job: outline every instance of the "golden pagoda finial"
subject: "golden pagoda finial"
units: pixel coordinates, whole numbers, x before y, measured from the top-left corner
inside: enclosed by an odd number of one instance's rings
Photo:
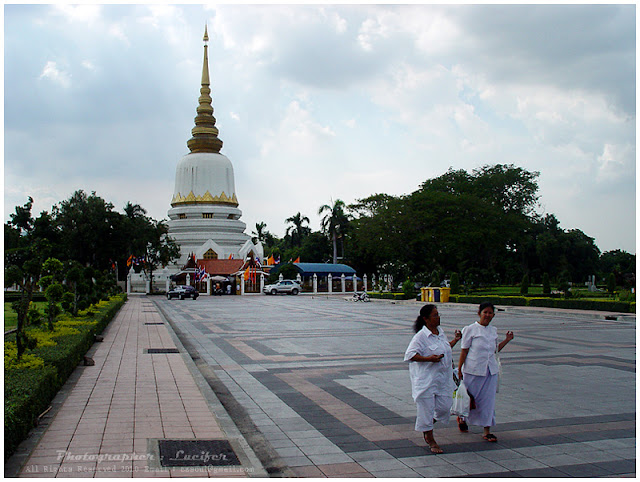
[[[209,39],[206,25],[203,39],[204,43],[204,55],[199,103],[195,120],[195,126],[192,130],[192,138],[187,141],[187,145],[191,152],[219,152],[222,147],[223,143],[217,136],[219,131],[215,126],[216,119],[213,115],[214,110],[212,106],[212,102],[209,77],[207,43]]]

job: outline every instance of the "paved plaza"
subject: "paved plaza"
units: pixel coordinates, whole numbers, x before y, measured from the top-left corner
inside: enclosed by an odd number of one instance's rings
[[[510,308],[498,312],[493,322],[502,338],[508,329],[515,332],[515,339],[500,353],[504,373],[496,403],[498,444],[482,441],[480,427],[471,427],[470,434],[459,433],[456,423],[435,427],[435,436],[445,453],[433,456],[426,448],[421,434],[414,431],[415,407],[411,394],[407,365],[402,360],[421,303],[380,301],[356,304],[341,296],[257,296],[200,298],[197,302],[155,299],[156,305],[164,314],[270,473],[306,477],[444,477],[448,476],[567,477],[635,475],[635,316],[618,316],[616,320],[607,320],[599,313]],[[444,304],[439,307],[444,330],[448,334],[477,320],[475,306]],[[459,346],[454,347],[454,361],[459,353]]]
[[[480,427],[472,427],[469,434],[460,433],[455,423],[435,427],[435,436],[445,453],[433,456],[414,427],[415,407],[411,396],[407,365],[402,360],[421,303],[378,301],[356,304],[343,295],[253,296],[201,297],[197,300],[168,300],[158,297],[132,296],[89,352],[96,365],[78,366],[31,435],[5,464],[5,477],[410,477],[550,477],[635,476],[635,315],[619,315],[607,320],[602,313],[513,308],[498,312],[493,322],[501,336],[510,329],[516,337],[501,353],[504,374],[497,400],[497,444],[482,441]],[[474,305],[440,304],[442,325],[447,335],[477,320]],[[203,455],[215,457],[215,463],[199,460]]]

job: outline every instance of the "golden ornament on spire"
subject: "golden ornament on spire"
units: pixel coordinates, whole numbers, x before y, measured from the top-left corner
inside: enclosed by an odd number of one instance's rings
[[[207,43],[209,39],[206,25],[203,39],[204,43],[204,55],[199,103],[195,120],[195,126],[192,130],[192,138],[187,141],[187,145],[192,153],[199,152],[210,152],[217,153],[221,150],[223,143],[217,136],[219,132],[215,125],[216,120],[213,114],[212,99],[210,95],[211,91],[209,87],[210,83],[209,77]]]

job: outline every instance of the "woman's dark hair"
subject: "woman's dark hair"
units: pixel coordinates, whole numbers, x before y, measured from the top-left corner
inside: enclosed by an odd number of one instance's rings
[[[490,307],[494,312],[495,314],[495,306],[490,302],[484,302],[479,305],[478,313],[480,313],[486,308]]]
[[[436,307],[435,305],[431,304],[427,304],[422,307],[418,316],[414,323],[414,330],[417,334],[425,325],[424,318],[429,318],[432,312]]]

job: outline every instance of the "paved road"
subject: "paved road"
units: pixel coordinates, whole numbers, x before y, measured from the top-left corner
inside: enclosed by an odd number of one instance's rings
[[[427,451],[421,435],[413,430],[415,407],[410,395],[408,368],[401,358],[412,335],[411,326],[421,305],[414,302],[392,304],[388,302],[353,303],[339,296],[244,296],[202,297],[197,300],[155,300],[236,422],[270,473],[288,476],[396,477],[493,476],[527,477],[635,475],[635,316],[608,322],[588,314],[553,312],[542,313],[513,308],[497,314],[493,322],[501,336],[513,329],[516,337],[501,354],[504,374],[496,407],[498,424],[493,431],[500,441],[493,444],[482,441],[480,427],[471,427],[471,433],[461,434],[453,421],[448,427],[436,425],[435,435],[446,454],[434,456]],[[447,335],[477,319],[473,306],[446,304],[440,306],[442,325]],[[460,351],[455,347],[454,361]]]

